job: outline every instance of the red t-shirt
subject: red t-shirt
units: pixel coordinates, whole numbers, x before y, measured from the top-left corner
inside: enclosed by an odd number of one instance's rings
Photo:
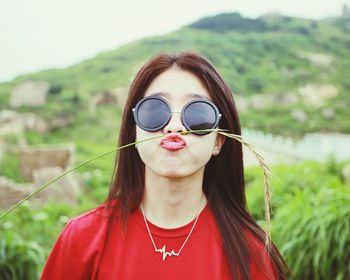
[[[118,222],[114,222],[111,228],[110,237],[106,242],[107,223],[103,205],[97,208],[70,220],[61,233],[48,259],[42,274],[42,280],[50,280],[61,279],[65,280],[94,279],[129,279],[148,280],[152,279],[183,280],[189,279],[212,280],[218,279],[222,280],[232,279],[227,262],[222,248],[220,235],[212,212],[207,204],[200,214],[197,222],[191,235],[179,256],[167,256],[163,262],[163,253],[155,252],[153,244],[147,231],[142,213],[138,207],[129,216],[127,232],[123,240],[121,226]],[[152,234],[157,249],[161,249],[165,245],[167,253],[173,250],[177,253],[193,226],[194,220],[180,228],[167,229],[161,228],[148,221],[149,228]],[[249,241],[261,256],[261,262],[266,263],[262,266],[269,272],[273,272],[270,262],[262,244],[253,239]],[[265,274],[258,270],[257,266],[251,263],[251,274],[253,280],[268,280]]]

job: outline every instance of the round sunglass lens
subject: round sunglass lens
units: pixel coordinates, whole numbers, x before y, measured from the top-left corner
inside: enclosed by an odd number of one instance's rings
[[[217,119],[217,114],[213,107],[207,103],[203,102],[194,102],[187,107],[184,112],[184,119],[187,125],[190,130],[197,130],[212,129],[216,125]],[[206,134],[210,132],[208,132],[195,132],[195,134]]]
[[[137,112],[137,116],[139,123],[143,129],[150,130],[155,130],[159,129],[168,121],[169,117],[169,110],[166,103],[161,100],[157,99],[147,99],[141,103],[139,107]]]

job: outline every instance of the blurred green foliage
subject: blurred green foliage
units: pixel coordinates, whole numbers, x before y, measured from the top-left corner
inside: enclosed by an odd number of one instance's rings
[[[18,234],[9,232],[2,232],[0,243],[0,279],[5,280],[38,279],[39,274],[41,267],[45,260],[45,256],[43,248],[34,241],[27,242],[27,241],[22,239]]]
[[[312,162],[304,162],[293,166],[281,165],[273,168],[272,181],[272,216],[272,238],[275,242],[295,274],[295,279],[349,279],[350,275],[350,186],[344,184],[340,172],[344,163],[338,164],[333,161],[323,164]],[[264,199],[261,170],[253,169],[247,172],[247,197],[249,208],[254,217],[264,226]]]
[[[98,191],[88,189],[80,198],[80,203],[74,207],[61,203],[52,203],[39,207],[37,203],[25,202],[5,219],[0,221],[0,279],[25,279],[32,280],[39,279],[44,265],[50,251],[57,237],[69,218],[92,208],[102,202],[102,194],[106,195],[107,186],[101,184]]]
[[[7,153],[3,160],[1,164],[0,165],[1,169],[0,170],[0,176],[4,176],[10,178],[16,182],[19,183],[23,183],[26,181],[25,180],[20,173],[19,168],[19,161],[17,156],[12,153]]]

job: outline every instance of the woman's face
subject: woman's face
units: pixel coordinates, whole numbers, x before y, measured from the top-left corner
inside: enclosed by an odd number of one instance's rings
[[[139,154],[146,167],[160,176],[169,177],[182,177],[190,175],[196,172],[204,171],[204,167],[218,147],[220,148],[223,143],[224,137],[213,132],[203,136],[194,135],[190,133],[186,135],[181,135],[178,133],[187,130],[182,123],[181,118],[181,114],[176,113],[172,113],[172,117],[166,126],[162,129],[156,132],[146,132],[136,125],[136,139],[137,141],[161,135],[168,136],[170,133],[180,135],[187,144],[183,148],[175,150],[170,150],[161,145],[162,138],[159,138],[137,144]],[[181,112],[183,107],[191,100],[197,99],[189,94],[198,94],[211,100],[209,94],[195,75],[188,71],[181,70],[178,66],[173,66],[156,77],[145,92],[144,97],[157,93],[162,93],[161,97],[165,98],[170,105],[172,111]]]

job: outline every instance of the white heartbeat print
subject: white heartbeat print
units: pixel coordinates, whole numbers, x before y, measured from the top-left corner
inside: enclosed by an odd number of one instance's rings
[[[171,252],[166,252],[166,247],[164,244],[163,247],[160,249],[156,249],[156,252],[162,253],[163,255],[163,261],[165,260],[167,256],[173,256],[171,255],[178,256],[179,256],[179,253],[175,253],[173,249]]]

